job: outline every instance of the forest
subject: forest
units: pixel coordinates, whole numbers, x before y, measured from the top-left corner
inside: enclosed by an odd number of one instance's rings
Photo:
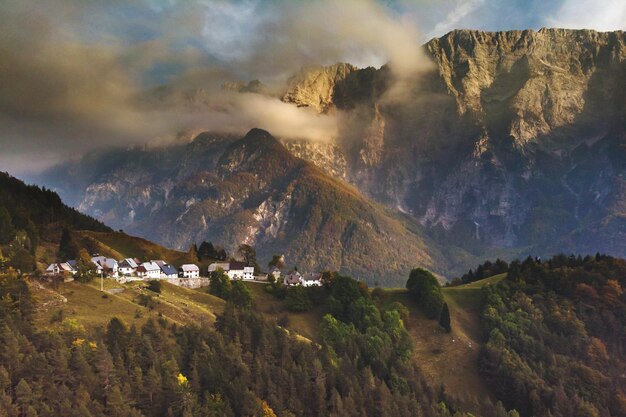
[[[595,256],[580,257],[560,255],[545,261],[529,258],[522,262],[515,261],[510,264],[507,278],[498,285],[485,287],[482,319],[487,338],[481,354],[480,369],[489,382],[497,396],[508,407],[518,409],[523,416],[626,416],[626,307],[623,288],[626,284],[626,261],[599,254]]]
[[[366,286],[348,277],[337,276],[326,290],[330,308],[321,323],[321,344],[305,341],[250,309],[250,298],[231,297],[214,326],[176,325],[163,318],[148,320],[141,328],[131,327],[113,316],[105,328],[87,331],[75,320],[65,320],[61,331],[55,332],[36,328],[33,324],[34,301],[25,279],[11,271],[0,277],[0,353],[0,415],[15,416],[381,416],[471,416],[456,405],[453,397],[440,388],[428,386],[415,363],[409,360],[413,348],[399,311],[395,308],[378,306]],[[485,403],[483,415],[496,417],[517,416],[515,411],[507,413],[500,404]]]

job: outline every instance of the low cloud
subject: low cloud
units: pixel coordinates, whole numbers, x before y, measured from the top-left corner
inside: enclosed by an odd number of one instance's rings
[[[136,0],[129,2],[85,0],[26,0],[0,4],[0,80],[0,169],[20,174],[38,170],[91,150],[106,147],[165,143],[184,130],[206,130],[241,133],[252,127],[265,128],[277,136],[315,140],[329,140],[337,135],[337,119],[331,115],[318,115],[307,109],[286,104],[273,97],[225,92],[218,89],[224,81],[259,78],[279,90],[287,78],[303,66],[347,61],[361,65],[379,65],[388,61],[398,78],[405,78],[419,71],[425,61],[421,54],[419,34],[411,24],[373,1],[334,2],[327,0],[299,3],[283,1],[268,2],[254,1],[226,2]],[[167,84],[186,98],[145,103],[157,84]],[[205,94],[201,103],[188,94]]]

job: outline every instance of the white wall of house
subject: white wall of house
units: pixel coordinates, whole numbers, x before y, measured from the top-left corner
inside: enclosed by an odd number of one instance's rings
[[[136,270],[136,269],[129,266],[125,266],[127,267],[120,267],[118,270],[120,274],[126,276],[130,276],[134,274]]]
[[[186,278],[195,278],[199,277],[199,271],[195,270],[191,271],[183,271],[183,277]]]

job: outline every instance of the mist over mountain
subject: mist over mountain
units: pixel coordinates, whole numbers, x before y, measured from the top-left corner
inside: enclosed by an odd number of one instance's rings
[[[336,133],[315,141],[296,139],[291,131],[273,132],[284,146],[257,130],[240,140],[240,135],[204,133],[189,142],[158,148],[128,149],[95,153],[46,173],[41,179],[77,207],[111,225],[181,249],[196,241],[210,240],[231,246],[241,242],[254,243],[263,256],[286,251],[292,263],[312,268],[336,268],[367,278],[392,269],[400,277],[413,265],[423,265],[445,274],[457,273],[487,253],[507,256],[544,255],[560,252],[602,252],[626,256],[625,186],[626,42],[622,31],[601,33],[589,30],[544,29],[536,31],[487,32],[459,30],[428,42],[422,49],[433,65],[415,78],[403,79],[386,67],[360,69],[349,64],[306,67],[287,81],[285,89],[276,94],[286,107],[306,110],[336,124]],[[184,100],[194,106],[212,105],[211,96],[200,91],[172,89],[159,100]],[[242,102],[251,97],[261,103],[269,95],[258,83],[231,84],[229,92]]]

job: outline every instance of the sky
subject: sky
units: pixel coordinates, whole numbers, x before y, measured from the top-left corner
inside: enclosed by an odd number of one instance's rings
[[[587,28],[603,31],[626,29],[626,2],[622,0],[315,0],[307,1],[263,0],[22,0],[0,2],[0,169],[19,176],[32,174],[64,161],[107,146],[157,146],[170,143],[183,131],[215,130],[240,133],[252,127],[262,127],[278,135],[322,141],[336,134],[338,121],[330,115],[322,116],[286,105],[275,98],[225,92],[219,87],[226,81],[259,79],[278,91],[288,77],[306,65],[348,62],[361,67],[389,64],[397,79],[414,76],[429,67],[419,45],[456,28],[487,30],[536,29],[543,27]],[[155,101],[154,89],[165,84],[172,91],[202,88],[203,106],[192,105],[173,94],[164,102]]]

